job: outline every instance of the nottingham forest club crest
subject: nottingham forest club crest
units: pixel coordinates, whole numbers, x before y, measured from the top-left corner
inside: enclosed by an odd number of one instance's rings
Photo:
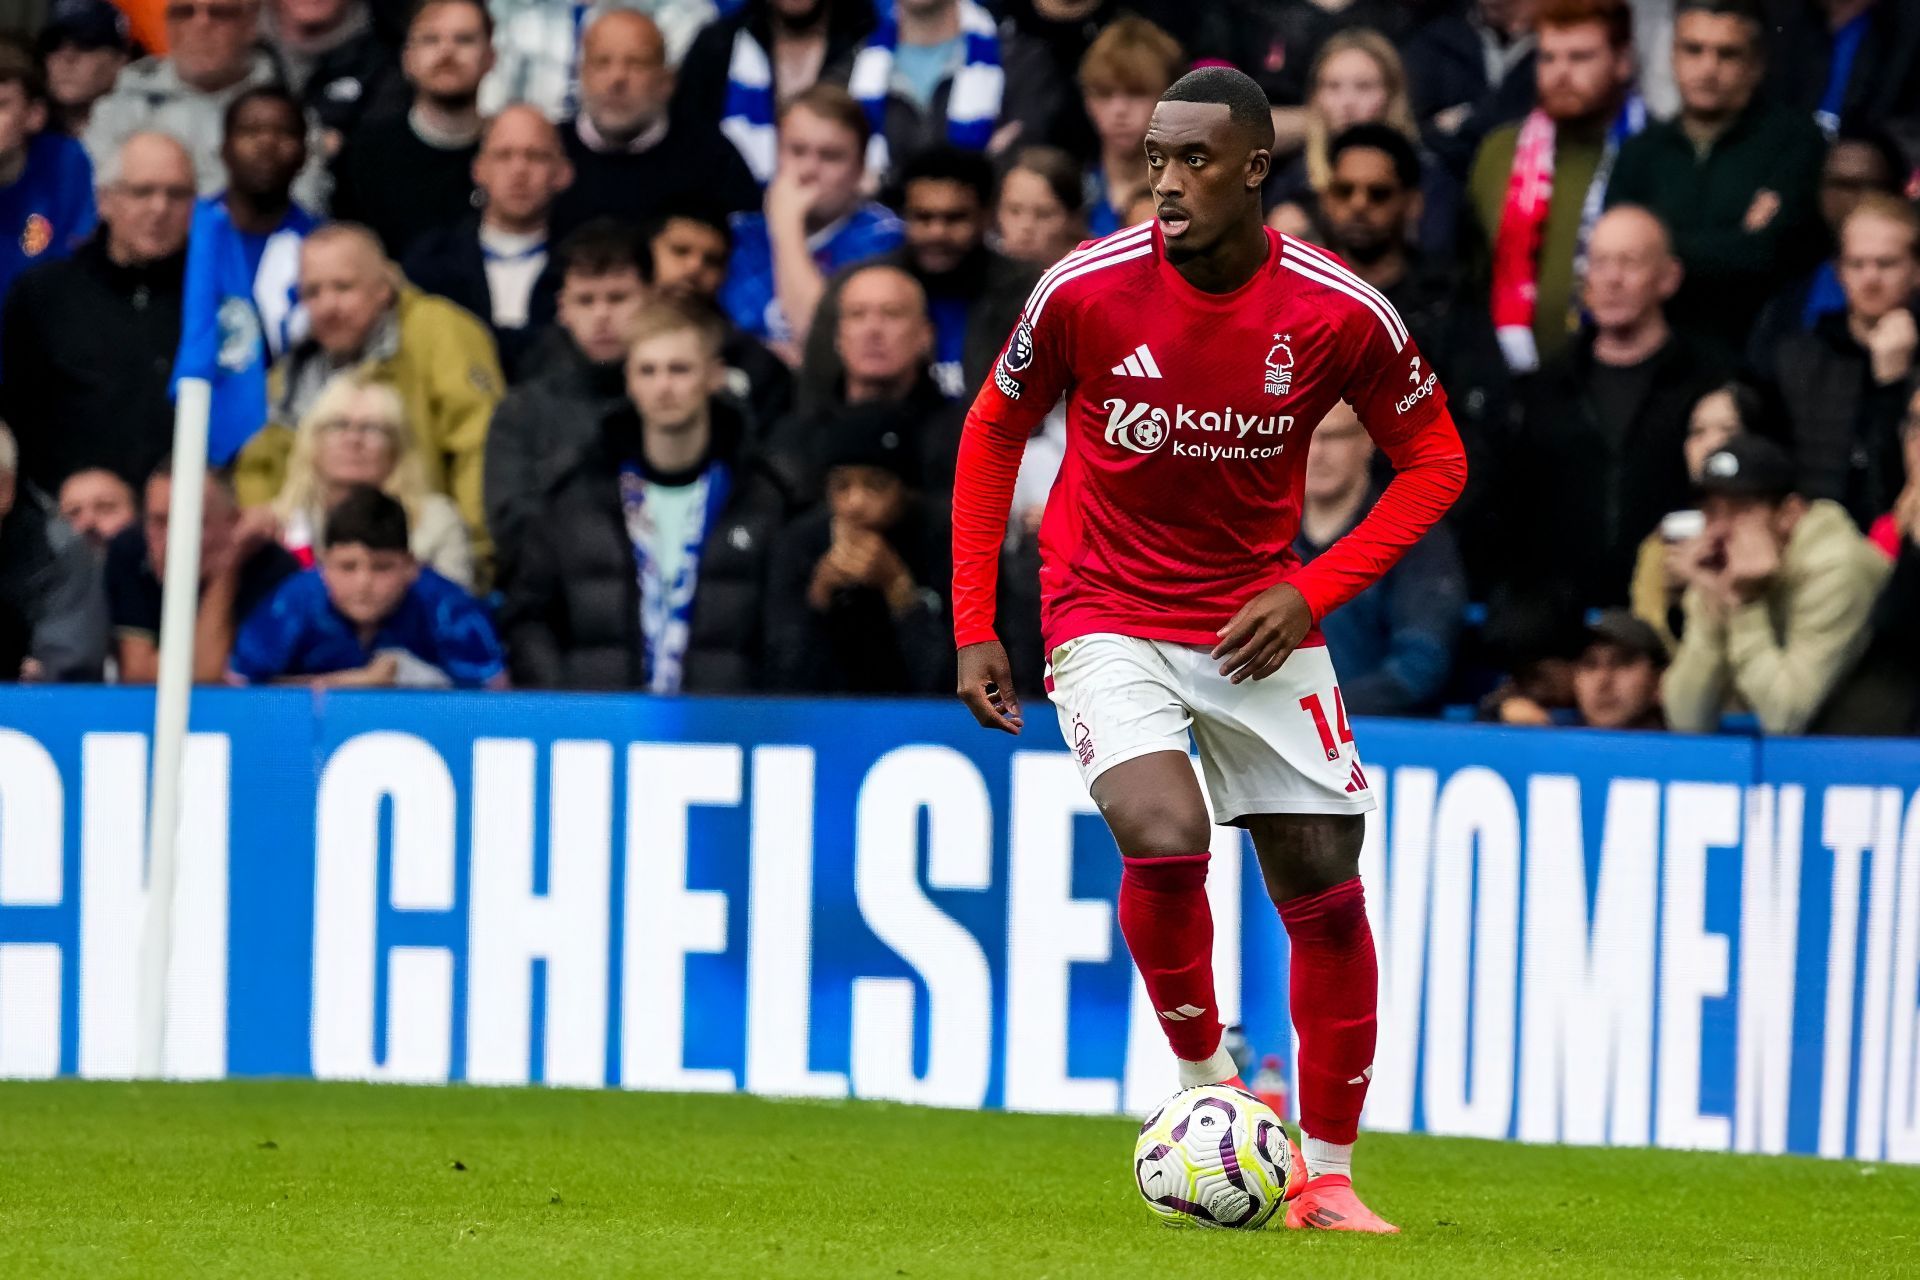
[[[1295,357],[1290,345],[1290,334],[1274,334],[1274,344],[1270,349],[1265,362],[1264,390],[1268,395],[1285,396],[1291,392]]]

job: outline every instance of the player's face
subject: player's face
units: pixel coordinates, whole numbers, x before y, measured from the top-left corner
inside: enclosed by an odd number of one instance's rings
[[[883,532],[897,523],[904,510],[906,499],[906,485],[897,475],[878,467],[863,465],[848,465],[832,467],[827,476],[827,497],[833,517],[857,528],[874,532]]]
[[[1858,318],[1871,324],[1907,303],[1920,288],[1920,249],[1911,230],[1893,220],[1873,214],[1856,214],[1844,227],[1837,273],[1851,312]]]
[[[417,575],[417,564],[407,551],[377,550],[352,543],[328,547],[321,557],[322,576],[332,604],[351,622],[360,627],[375,627],[394,612]]]
[[[1335,248],[1349,258],[1364,263],[1376,261],[1405,241],[1413,195],[1401,183],[1391,158],[1385,152],[1363,147],[1352,147],[1340,154],[1323,197],[1323,208]]]
[[[1146,135],[1145,148],[1158,219],[1171,258],[1192,257],[1208,250],[1245,216],[1267,174],[1269,155],[1267,151],[1250,149],[1224,104],[1163,101],[1156,106]]]
[[[1651,659],[1613,644],[1599,643],[1590,645],[1576,663],[1573,680],[1575,701],[1584,723],[1590,727],[1618,729],[1634,725],[1658,704],[1659,672]]]

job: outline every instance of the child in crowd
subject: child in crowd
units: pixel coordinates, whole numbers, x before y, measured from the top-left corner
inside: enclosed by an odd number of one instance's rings
[[[465,590],[418,563],[410,550],[406,512],[397,500],[367,485],[355,488],[328,513],[319,565],[288,580],[241,628],[230,659],[229,678],[233,684],[300,683],[321,687],[502,688],[506,685],[504,655],[489,617]]]

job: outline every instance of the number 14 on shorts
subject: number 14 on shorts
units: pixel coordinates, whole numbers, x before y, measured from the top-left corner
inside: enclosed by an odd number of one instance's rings
[[[1330,726],[1321,696],[1316,692],[1299,699],[1300,706],[1311,718],[1329,762],[1340,760],[1344,747],[1353,743],[1354,739],[1339,688],[1335,686],[1332,694],[1337,732],[1337,741],[1334,727]]]

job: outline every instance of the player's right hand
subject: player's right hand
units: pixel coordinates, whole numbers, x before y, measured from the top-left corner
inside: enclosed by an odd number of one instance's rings
[[[967,645],[958,651],[958,693],[981,726],[1018,735],[1023,727],[1023,719],[1013,685],[1010,667],[1004,646],[996,640]]]

